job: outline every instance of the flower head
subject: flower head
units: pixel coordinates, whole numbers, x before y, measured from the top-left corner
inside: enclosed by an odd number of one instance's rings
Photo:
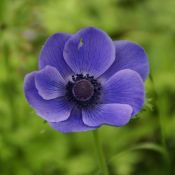
[[[39,70],[26,75],[24,86],[25,95],[30,105],[34,108],[38,115],[44,119],[54,128],[62,132],[77,132],[95,129],[103,124],[117,126],[121,126],[126,125],[133,116],[140,111],[144,104],[144,81],[147,77],[149,72],[149,66],[147,58],[143,48],[136,44],[125,40],[113,41],[111,39],[106,33],[96,28],[91,27],[82,29],[75,34],[57,33],[51,36],[45,43],[41,51],[39,61]]]

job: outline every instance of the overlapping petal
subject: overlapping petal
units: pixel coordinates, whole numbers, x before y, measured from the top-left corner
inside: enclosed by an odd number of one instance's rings
[[[149,65],[147,56],[143,48],[140,46],[136,44],[126,40],[118,40],[120,41],[115,41],[114,43],[116,51],[115,54],[115,60],[111,67],[102,75],[103,78],[108,79],[118,71],[124,69],[130,69],[134,70],[139,73],[143,80],[145,80],[147,77],[149,73]]]
[[[48,38],[43,47],[40,54],[39,61],[39,68],[41,69],[48,65],[52,66],[57,68],[57,69],[64,78],[66,78],[70,75],[72,74],[72,70],[69,67],[65,62],[64,58],[63,57],[63,51],[65,43],[71,36],[70,34],[64,33],[56,33]]]
[[[50,100],[55,98],[60,97],[65,95],[65,82],[61,75],[60,74],[57,70],[57,69],[51,66],[46,66],[45,68],[37,72],[35,76],[35,84],[39,94],[43,99]]]
[[[83,113],[83,122],[87,125],[95,127],[105,124],[116,126],[121,126],[125,125],[129,122],[133,110],[131,106],[126,104],[117,104],[113,103],[115,104],[100,104],[95,107],[96,108],[83,110],[82,115]]]
[[[66,43],[65,46],[63,55],[66,62],[71,68],[74,72],[79,74],[82,73],[87,73],[96,77],[100,76],[103,73],[109,68],[115,59],[115,48],[113,43],[110,37],[104,32],[98,29],[90,27],[91,28],[86,28],[81,30],[70,38],[69,39]]]
[[[86,125],[82,122],[82,111],[80,109],[74,108],[71,112],[71,113],[68,119],[64,121],[60,122],[58,122],[50,123],[53,128],[61,132],[65,132],[63,133],[70,132],[78,132],[91,130],[96,129],[95,127],[91,127]]]
[[[35,78],[36,72],[32,72],[34,73],[27,74],[25,78],[24,87],[25,94],[26,98],[31,106],[32,107],[36,110],[37,114],[49,122],[57,122],[65,120],[69,117],[72,107],[64,98],[65,97],[61,97],[51,100],[45,100],[39,95],[37,90],[35,86]]]
[[[125,70],[122,70],[113,75],[109,80],[107,80],[103,86],[102,99],[102,103],[107,104],[113,103],[128,104],[133,107],[133,111],[132,115],[134,115],[138,112],[139,112],[142,107],[143,107],[144,101],[144,86],[143,81],[138,73],[132,70],[128,69],[123,69]]]

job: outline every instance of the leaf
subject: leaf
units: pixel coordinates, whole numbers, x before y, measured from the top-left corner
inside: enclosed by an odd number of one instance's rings
[[[114,158],[119,157],[122,155],[127,153],[131,151],[147,150],[153,151],[159,153],[167,162],[168,160],[168,155],[165,149],[161,146],[157,144],[153,143],[143,143],[138,145],[137,145],[126,150],[120,152],[116,155],[114,155],[110,161],[112,161]]]

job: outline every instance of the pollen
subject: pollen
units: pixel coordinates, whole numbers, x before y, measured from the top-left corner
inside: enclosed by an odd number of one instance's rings
[[[80,108],[90,107],[94,106],[99,103],[101,92],[101,85],[93,76],[89,76],[89,74],[84,75],[82,74],[72,75],[72,81],[70,81],[67,83],[66,90],[66,97],[70,102],[74,103]]]

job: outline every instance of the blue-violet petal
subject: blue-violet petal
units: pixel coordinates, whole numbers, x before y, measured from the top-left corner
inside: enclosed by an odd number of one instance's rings
[[[68,132],[79,132],[91,130],[96,129],[96,127],[92,127],[85,125],[82,121],[82,111],[79,109],[75,108],[73,109],[72,109],[71,113],[68,119],[64,121],[60,122],[58,122],[50,123],[53,128],[61,132],[67,133]]]
[[[72,108],[72,105],[69,104],[64,98],[65,97],[61,97],[51,100],[45,100],[39,95],[37,90],[35,86],[35,78],[36,72],[32,72],[32,73],[26,75],[24,85],[24,90],[26,98],[29,103],[36,111],[38,115],[44,119],[49,122],[57,122],[62,121],[68,119],[69,116]]]
[[[132,115],[134,115],[138,112],[140,111],[144,104],[144,95],[145,97],[144,88],[144,84],[142,79],[138,73],[132,70],[128,69],[123,69],[125,70],[122,70],[113,75],[109,80],[107,80],[103,86],[102,99],[102,103],[107,104],[113,103],[128,104],[133,107],[133,111]]]
[[[71,68],[74,72],[78,74],[82,73],[85,74],[87,73],[96,77],[100,76],[103,73],[111,66],[115,59],[115,48],[113,42],[109,36],[104,32],[98,29],[90,27],[90,28],[81,29],[79,32],[74,35],[66,42],[63,55],[66,62]]]
[[[42,98],[46,100],[50,100],[55,98],[60,97],[65,95],[65,82],[61,75],[60,74],[57,70],[57,69],[51,66],[46,66],[45,68],[37,72],[35,76],[35,84],[39,94]]]
[[[65,62],[64,58],[63,57],[63,51],[65,43],[71,36],[70,34],[64,33],[57,33],[55,34],[54,34],[47,39],[41,51],[39,59],[39,68],[41,69],[48,65],[52,66],[57,68],[57,69],[64,78],[66,78],[70,75],[72,74],[72,70],[70,68]]]
[[[115,56],[115,60],[111,67],[102,75],[103,78],[108,79],[118,71],[124,69],[130,69],[134,70],[139,73],[143,80],[145,80],[147,77],[149,73],[149,64],[147,56],[143,48],[137,44],[131,42],[126,40],[119,40],[114,42],[115,48],[116,49]]]
[[[121,126],[125,125],[129,122],[133,110],[131,106],[126,104],[117,104],[113,103],[115,104],[100,104],[95,107],[95,108],[83,110],[82,115],[83,113],[83,122],[87,125],[95,127],[99,126],[103,124],[111,125],[116,126]]]

